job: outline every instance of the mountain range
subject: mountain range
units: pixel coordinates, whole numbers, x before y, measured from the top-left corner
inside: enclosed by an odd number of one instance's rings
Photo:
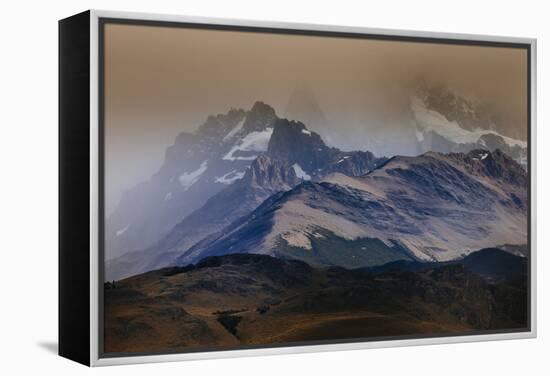
[[[476,150],[466,154],[443,154],[430,152],[417,157],[393,157],[383,165],[363,176],[352,177],[337,173],[328,176],[320,182],[303,182],[291,190],[273,195],[249,215],[239,219],[220,232],[204,239],[178,258],[179,265],[209,256],[231,253],[256,253],[302,260],[312,265],[354,267],[378,265],[397,260],[446,261],[463,256],[474,250],[502,244],[527,243],[527,174],[520,165],[502,152]]]
[[[167,150],[164,164],[151,178],[126,192],[107,223],[104,295],[105,352],[183,351],[248,346],[404,336],[470,334],[491,330],[523,330],[528,327],[528,255],[529,175],[522,161],[523,146],[492,131],[479,131],[479,121],[490,122],[491,117],[469,102],[445,96],[440,102],[425,96],[412,99],[419,147],[431,149],[414,156],[378,157],[368,151],[344,151],[326,144],[322,136],[298,121],[278,117],[271,106],[257,101],[250,110],[231,109],[228,113],[209,117],[194,133],[181,133]]]
[[[308,130],[303,123],[277,118],[273,109],[264,103],[256,102],[250,111],[232,110],[227,114],[209,118],[196,134],[181,134],[174,145],[168,149],[166,161],[161,170],[148,181],[128,192],[107,224],[106,245],[109,252],[106,262],[105,278],[116,279],[140,272],[169,265],[178,256],[200,240],[230,224],[235,220],[251,212],[266,199],[277,192],[289,190],[302,181],[317,181],[331,173],[338,172],[354,176],[360,176],[383,164],[388,158],[379,158],[367,151],[356,151],[346,152],[327,146],[318,134]],[[141,210],[136,214],[136,206]]]
[[[223,115],[212,116],[194,133],[181,133],[167,150],[164,165],[149,180],[126,192],[114,213],[107,221],[105,279],[112,280],[175,264],[184,265],[197,262],[204,257],[234,253],[257,253],[304,261],[317,266],[370,267],[394,261],[447,261],[461,257],[476,249],[506,244],[516,248],[527,243],[527,173],[523,167],[501,150],[475,149],[468,152],[449,153],[427,152],[415,157],[396,156],[389,159],[375,156],[367,151],[343,151],[327,145],[319,134],[308,129],[303,123],[278,117],[269,105],[257,101],[249,111],[234,109]],[[432,115],[443,110],[445,104],[424,99],[424,111]],[[454,113],[455,118],[468,125],[468,131],[477,129],[476,124],[466,115]],[[467,103],[454,99],[460,108],[469,108]]]
[[[297,177],[294,169],[284,162],[274,160],[262,155],[254,160],[250,166],[245,171],[244,176],[222,190],[207,200],[204,205],[187,216],[173,227],[169,233],[152,247],[146,249],[127,253],[106,263],[107,279],[111,280],[170,265],[179,256],[197,242],[209,235],[221,230],[235,220],[251,212],[266,199],[277,192],[290,190],[302,180]]]
[[[502,116],[489,104],[465,97],[451,87],[438,85],[432,85],[423,80],[419,80],[408,89],[402,88],[405,95],[403,102],[397,110],[403,113],[400,122],[406,125],[397,133],[375,126],[366,133],[364,127],[335,127],[328,119],[314,93],[305,86],[293,91],[290,95],[285,114],[287,118],[303,121],[312,130],[317,132],[331,145],[346,149],[352,145],[368,145],[368,150],[391,155],[416,155],[431,151],[446,153],[455,152],[467,153],[472,150],[481,149],[492,151],[499,149],[509,155],[524,167],[527,168],[527,142],[499,133]],[[364,119],[365,123],[374,121]]]
[[[199,208],[213,195],[244,175],[245,170],[253,159],[266,150],[276,117],[274,109],[258,101],[250,110],[232,109],[228,113],[209,117],[194,133],[182,132],[176,138],[174,144],[166,150],[164,162],[159,170],[147,181],[141,183],[123,193],[119,203],[106,222],[105,246],[107,259],[115,258],[127,252],[142,249],[156,242],[179,221],[193,211]]]

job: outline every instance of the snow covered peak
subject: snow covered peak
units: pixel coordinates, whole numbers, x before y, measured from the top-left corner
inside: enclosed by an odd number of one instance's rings
[[[214,140],[221,140],[229,132],[236,127],[236,125],[242,121],[246,116],[246,112],[241,109],[236,109],[232,108],[225,114],[212,115],[208,116],[205,122],[198,129],[196,133],[199,137]]]
[[[259,132],[263,131],[268,128],[273,128],[274,124],[277,119],[277,116],[274,109],[270,106],[258,100],[247,113],[246,120],[243,125],[243,129],[246,134],[253,132]]]
[[[410,106],[413,124],[416,128],[415,132],[419,148],[419,152],[434,151],[446,153],[455,152],[467,153],[471,150],[482,149],[493,151],[500,149],[525,167],[527,159],[527,142],[502,135],[490,128],[493,127],[491,118],[477,105],[472,104],[461,99],[454,99],[447,102],[420,95],[415,95],[410,98]],[[462,103],[458,105],[454,102]]]
[[[241,131],[245,121],[246,121],[246,117],[244,117],[240,122],[235,125],[233,129],[230,130],[224,137],[222,141],[226,141],[230,140]]]
[[[411,107],[416,125],[420,131],[427,132],[432,131],[451,141],[464,144],[469,143],[476,143],[483,135],[498,135],[510,146],[514,146],[527,147],[527,142],[500,135],[498,132],[488,129],[482,129],[478,128],[471,130],[464,128],[458,121],[454,120],[450,121],[445,115],[429,108],[424,100],[417,96],[412,96],[410,100],[411,102]],[[423,135],[417,133],[418,140],[423,142]]]
[[[233,147],[223,156],[222,160],[229,160],[233,161],[238,160],[254,160],[259,154],[259,153],[267,151],[269,141],[273,132],[273,128],[266,128],[265,130],[252,132],[248,134],[242,139],[237,141]]]

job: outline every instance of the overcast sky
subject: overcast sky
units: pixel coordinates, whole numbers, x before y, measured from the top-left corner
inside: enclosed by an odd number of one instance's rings
[[[498,127],[502,134],[525,140],[527,131],[526,104],[526,51],[518,49],[304,36],[107,24],[105,31],[105,121],[107,205],[108,211],[124,190],[149,177],[162,163],[165,149],[179,132],[195,130],[210,114],[224,113],[232,107],[249,109],[257,99],[272,105],[280,116],[284,116],[289,97],[297,89],[307,89],[315,98],[329,123],[338,125],[339,132],[348,132],[358,128],[376,135],[384,131],[395,139],[412,125],[403,120],[407,110],[411,84],[421,77],[431,83],[449,86],[464,96],[492,104],[504,120]]]

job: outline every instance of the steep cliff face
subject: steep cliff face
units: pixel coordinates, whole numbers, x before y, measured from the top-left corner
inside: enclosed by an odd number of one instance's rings
[[[236,186],[246,187],[250,186],[262,190],[275,192],[288,190],[292,188],[300,182],[294,170],[287,162],[267,157],[269,156],[262,155],[255,159],[251,166],[247,169],[243,179],[236,184]]]
[[[372,170],[383,163],[387,158],[377,158],[371,152],[358,151],[346,152],[327,146],[318,134],[307,129],[303,123],[279,118],[274,125],[274,130],[268,146],[267,155],[276,159],[285,160],[297,170],[298,174],[308,180],[318,180],[332,172],[340,172],[352,176],[361,176]]]

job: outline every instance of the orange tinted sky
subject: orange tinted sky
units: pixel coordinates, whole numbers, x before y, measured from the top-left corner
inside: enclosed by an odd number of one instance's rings
[[[521,49],[467,46],[405,42],[190,29],[181,28],[106,24],[105,29],[105,112],[107,206],[117,199],[121,191],[150,176],[162,161],[165,149],[181,130],[194,130],[210,114],[225,112],[232,107],[250,108],[254,101],[261,100],[273,106],[282,117],[289,97],[295,89],[306,87],[314,94],[330,123],[337,123],[343,132],[359,127],[378,133],[387,131],[398,135],[400,130],[411,125],[403,120],[411,83],[421,77],[433,83],[444,84],[469,97],[491,103],[499,112],[503,121],[498,126],[500,132],[515,138],[526,139],[527,52]]]

